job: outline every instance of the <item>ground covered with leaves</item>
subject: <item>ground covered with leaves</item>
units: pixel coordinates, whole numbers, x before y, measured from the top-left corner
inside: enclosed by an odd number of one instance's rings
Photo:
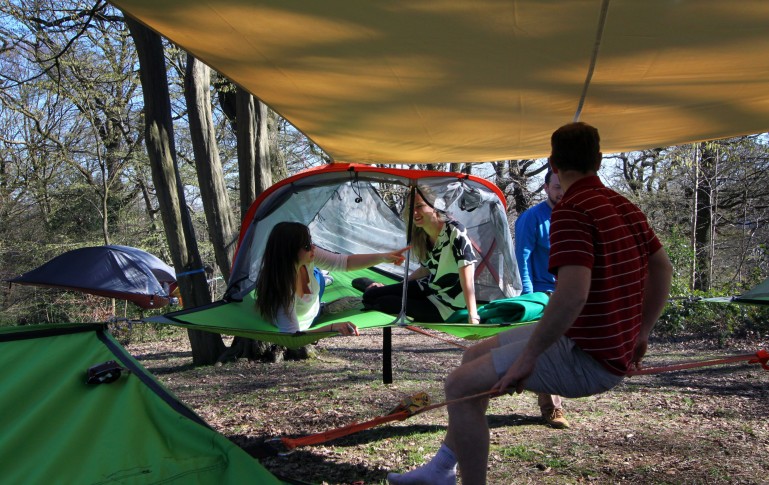
[[[628,378],[608,394],[564,401],[572,429],[554,430],[541,423],[534,394],[503,396],[491,401],[489,416],[492,444],[489,465],[490,484],[532,483],[731,483],[757,484],[769,482],[769,373],[756,364],[738,363]],[[403,397],[425,390],[435,403],[443,400],[442,380],[460,361],[461,349],[448,343],[403,329],[393,329],[393,384],[382,384],[382,331],[367,331],[361,338],[327,338],[316,345],[317,357],[311,360],[270,363],[242,360],[219,366],[192,367],[188,340],[183,329],[164,330],[160,336],[134,333],[128,349],[173,392],[218,431],[253,454],[259,454],[265,440],[277,437],[299,437],[386,415]],[[406,471],[428,460],[439,446],[448,424],[444,407],[322,444],[298,448],[288,456],[261,457],[260,461],[276,475],[315,484],[383,484],[388,471]],[[766,338],[715,342],[693,338],[653,342],[647,357],[647,366],[659,366],[756,352],[769,344]],[[465,346],[470,342],[451,339]]]

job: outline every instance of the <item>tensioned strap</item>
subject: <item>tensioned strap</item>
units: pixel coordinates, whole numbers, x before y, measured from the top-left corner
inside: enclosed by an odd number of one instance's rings
[[[466,349],[469,347],[462,344],[439,336],[435,335],[420,328],[412,325],[406,325],[404,328],[416,333],[419,333],[423,335],[431,337],[444,342],[461,349]]]
[[[719,359],[707,360],[677,364],[666,366],[643,368],[628,371],[625,376],[644,375],[648,375],[681,370],[746,361],[749,363],[760,363],[765,370],[769,370],[769,351],[762,349],[755,353],[739,355]],[[467,349],[468,346],[432,334],[418,327],[408,324],[405,328],[416,333],[419,333],[437,339],[462,349]]]
[[[480,398],[496,397],[502,394],[498,392],[489,390],[473,395],[424,406],[418,408],[414,410],[406,409],[382,416],[363,422],[349,425],[331,430],[298,438],[287,438],[285,437],[274,440],[279,442],[289,451],[301,446],[305,446],[319,444],[362,431],[388,422],[405,420],[405,419],[425,412],[431,410],[457,403]]]
[[[288,438],[284,437],[271,440],[272,444],[279,443],[289,452],[297,447],[320,444],[377,426],[388,422],[405,420],[410,417],[427,411],[470,400],[482,398],[493,398],[505,394],[495,390],[487,390],[473,395],[419,407],[415,409],[405,409],[369,420],[318,433],[297,438]],[[769,370],[769,351],[762,349],[753,354],[746,354],[720,359],[703,361],[631,371],[627,375],[651,374],[707,366],[743,361],[751,363],[760,363],[764,369]]]
[[[646,375],[709,366],[746,361],[749,363],[760,363],[765,370],[769,370],[769,351],[762,349],[755,353],[739,355],[718,359],[684,363],[667,366],[654,367],[631,370],[626,374],[627,376],[640,375]]]
[[[196,269],[184,272],[178,273],[177,272],[175,276],[178,278],[182,276],[188,276],[193,274],[204,273],[206,269],[202,268],[197,268],[199,269]]]

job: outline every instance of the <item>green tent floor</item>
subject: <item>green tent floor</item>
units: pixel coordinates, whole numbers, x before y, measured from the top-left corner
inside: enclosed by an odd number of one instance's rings
[[[322,314],[314,326],[319,327],[333,323],[351,321],[362,331],[385,328],[403,324],[421,326],[467,339],[480,339],[489,337],[516,325],[529,324],[539,319],[549,298],[542,292],[496,301],[479,307],[479,313],[490,318],[493,324],[474,325],[459,323],[398,322],[396,316],[374,311],[365,310],[360,302],[340,312]],[[287,334],[279,332],[275,326],[260,315],[255,306],[255,296],[252,291],[240,301],[216,302],[206,306],[184,310],[146,319],[145,321],[175,325],[197,330],[244,337],[273,343],[291,348],[298,348],[324,338],[339,335],[334,332],[322,332]],[[327,286],[322,300],[327,303],[344,298],[360,298],[362,293],[351,286],[355,278],[364,277],[386,284],[397,282],[371,269],[333,273],[334,282]]]

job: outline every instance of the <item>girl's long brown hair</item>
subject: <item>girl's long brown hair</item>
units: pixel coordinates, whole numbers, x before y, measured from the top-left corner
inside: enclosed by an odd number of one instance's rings
[[[268,238],[256,284],[256,307],[263,317],[274,321],[280,308],[289,308],[293,303],[297,273],[298,254],[300,249],[311,244],[311,238],[309,230],[304,224],[293,222],[281,222],[274,226]]]
[[[425,261],[429,252],[433,246],[430,242],[428,234],[421,227],[411,226],[412,230],[410,243],[413,252],[417,259],[420,263]],[[426,204],[427,204],[437,212],[439,219],[445,222],[450,219],[446,212],[435,208],[435,203],[436,197],[432,191],[426,187],[417,187],[416,194],[420,196]],[[414,213],[410,210],[411,206],[411,194],[410,192],[405,201],[402,216],[408,226],[411,225],[411,219]]]

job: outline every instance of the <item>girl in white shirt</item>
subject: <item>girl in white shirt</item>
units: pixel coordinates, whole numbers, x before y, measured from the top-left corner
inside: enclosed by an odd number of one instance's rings
[[[332,253],[313,245],[309,229],[304,224],[293,222],[281,222],[274,227],[268,238],[256,286],[256,306],[263,317],[273,322],[281,332],[292,333],[303,331],[317,332],[326,331],[336,331],[344,335],[358,335],[357,327],[350,322],[342,322],[308,330],[319,313],[322,293],[321,277],[314,266],[331,271],[347,271],[365,268],[386,262],[401,265],[405,259],[404,253],[408,248],[385,253],[346,255]]]

